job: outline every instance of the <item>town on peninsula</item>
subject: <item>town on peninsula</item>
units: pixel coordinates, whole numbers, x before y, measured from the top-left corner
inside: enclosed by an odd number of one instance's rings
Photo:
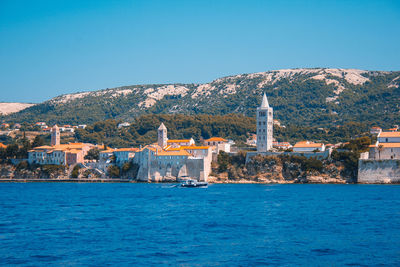
[[[400,132],[397,124],[388,129],[383,129],[376,125],[370,127],[368,132],[356,134],[349,139],[334,143],[329,143],[316,139],[307,138],[294,140],[282,134],[289,129],[274,117],[274,106],[264,92],[255,96],[258,101],[254,114],[255,119],[233,114],[222,115],[217,118],[205,115],[191,115],[189,119],[182,115],[145,115],[141,126],[129,120],[107,120],[86,124],[50,125],[45,121],[16,122],[3,116],[0,135],[0,181],[8,182],[39,181],[112,182],[176,182],[191,179],[201,182],[220,183],[400,183]],[[106,141],[117,137],[122,140],[133,132],[150,132],[143,129],[143,122],[152,134],[145,136],[137,134],[138,143],[115,143]],[[239,132],[240,138],[232,138],[234,132]],[[339,131],[350,131],[344,127],[336,127]],[[326,128],[320,127],[316,131],[327,132]],[[151,102],[144,102],[140,105],[151,105]],[[297,131],[291,127],[290,132]],[[326,101],[334,101],[335,97]],[[218,127],[217,135],[213,135]],[[276,139],[275,134],[281,135]]]

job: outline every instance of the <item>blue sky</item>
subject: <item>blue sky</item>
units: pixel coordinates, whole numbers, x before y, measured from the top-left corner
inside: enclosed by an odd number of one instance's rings
[[[118,1],[51,0],[47,1],[0,0],[0,102],[40,102],[61,94],[136,84],[159,83],[203,83],[227,75],[256,72],[286,68],[321,67],[355,68],[371,70],[400,70],[400,1],[258,1],[254,0],[232,1],[217,0],[181,1],[168,0]]]

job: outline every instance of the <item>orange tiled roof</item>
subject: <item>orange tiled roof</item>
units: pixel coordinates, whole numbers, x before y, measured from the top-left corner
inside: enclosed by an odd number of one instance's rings
[[[175,139],[170,139],[172,140],[167,140],[167,143],[177,143],[190,142],[190,139],[180,139],[182,140],[178,139],[173,140]]]
[[[400,132],[382,132],[377,136],[380,137],[400,137]]]
[[[137,148],[118,148],[120,149],[116,149],[113,151],[118,152],[137,152],[141,149]]]
[[[382,147],[387,148],[400,148],[400,143],[380,143],[377,145],[371,145],[368,147],[373,147],[377,148],[378,146],[382,145]]]
[[[294,145],[294,148],[303,148],[308,147],[312,148],[313,147],[318,148],[316,147],[321,147],[324,145],[321,143],[315,143],[306,141],[302,141],[297,143]]]
[[[0,143],[0,148],[6,148],[7,146],[2,143]]]
[[[223,138],[219,137],[212,137],[203,141],[208,142],[212,142],[216,141],[219,142],[217,141],[227,142],[227,140]]]
[[[157,155],[160,156],[191,156],[191,154],[185,150],[173,151],[169,151],[161,150],[163,151],[158,151]]]
[[[167,148],[168,151],[172,151],[187,150],[200,150],[209,149],[209,146],[182,146],[180,147],[171,147]]]

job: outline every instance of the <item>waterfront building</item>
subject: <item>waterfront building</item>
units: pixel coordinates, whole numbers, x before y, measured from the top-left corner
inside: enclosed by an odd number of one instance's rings
[[[257,108],[257,116],[256,114],[257,120],[257,152],[266,152],[272,150],[273,134],[273,108],[269,106],[269,104],[266,96],[264,92],[262,101],[261,106]]]
[[[140,149],[138,148],[122,148],[118,149],[114,149],[113,151],[113,155],[115,156],[115,161],[117,165],[121,165],[130,161],[135,157],[135,153],[139,152]]]
[[[175,141],[167,144],[167,129],[163,123],[158,129],[158,144],[148,145],[136,152],[132,160],[135,163],[139,165],[137,180],[156,182],[166,180],[176,181],[178,179],[186,179],[189,177],[201,181],[207,181],[208,176],[211,171],[212,152],[210,146],[196,146],[193,139],[183,140],[173,140]]]
[[[84,163],[84,157],[90,149],[95,147],[95,145],[86,143],[70,143],[68,144],[61,144],[49,146],[44,146],[36,147],[29,151],[28,152],[28,161],[30,164],[34,163],[44,165],[48,164],[63,165],[73,165],[79,163]]]

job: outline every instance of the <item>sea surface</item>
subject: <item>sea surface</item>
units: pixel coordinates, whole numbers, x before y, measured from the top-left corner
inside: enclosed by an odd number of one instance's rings
[[[301,185],[215,184],[203,189],[176,187],[172,184],[28,183],[1,183],[0,188],[0,265],[37,266],[103,266],[107,265],[122,266],[134,265],[143,266],[175,265],[190,266],[255,266],[259,265],[296,266],[343,266],[400,265],[400,185]]]

